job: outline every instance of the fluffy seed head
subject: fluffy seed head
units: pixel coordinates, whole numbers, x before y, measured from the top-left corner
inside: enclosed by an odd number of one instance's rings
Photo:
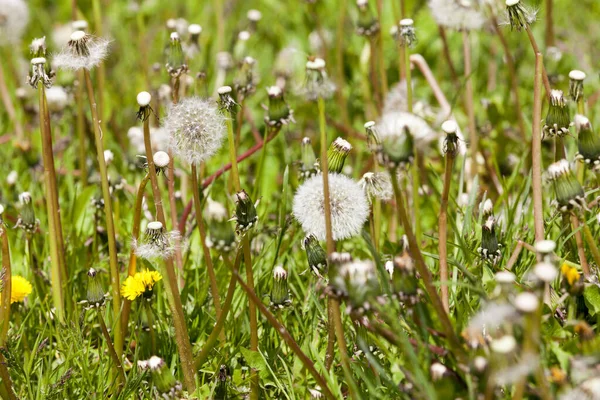
[[[328,177],[331,211],[332,232],[334,240],[342,240],[356,235],[361,231],[362,227],[368,216],[369,209],[368,201],[363,189],[353,180],[343,175],[330,173]],[[307,234],[313,234],[318,240],[324,240],[326,235],[324,207],[323,182],[322,173],[305,181],[295,194],[293,202],[293,214]]]
[[[29,10],[26,2],[22,0],[0,0],[0,46],[17,44],[20,40],[29,20]]]
[[[377,132],[381,141],[389,137],[397,137],[403,134],[404,128],[407,128],[417,143],[419,145],[429,143],[437,138],[435,131],[431,128],[427,122],[421,118],[411,113],[400,111],[385,113],[378,122],[376,126]]]
[[[151,95],[149,92],[143,91],[139,93],[138,94],[136,98],[137,102],[140,107],[145,107],[149,105],[151,101]]]
[[[83,31],[76,31],[71,34],[69,42],[59,53],[54,56],[53,62],[56,67],[60,69],[68,69],[72,70],[87,69],[89,70],[97,66],[107,57],[108,53],[109,41],[103,38],[95,37],[91,35],[87,34]]]
[[[170,146],[174,153],[189,164],[197,164],[208,159],[214,155],[220,147],[225,134],[225,119],[218,110],[214,102],[196,97],[186,98],[171,107],[163,121],[163,125],[170,137]]]
[[[483,14],[470,5],[463,2],[458,2],[454,0],[429,0],[428,4],[432,14],[437,23],[442,26],[450,29],[462,31],[463,30],[477,30],[481,29],[486,20]]]
[[[174,253],[180,236],[178,231],[167,232],[164,228],[162,223],[158,221],[151,221],[147,226],[143,239],[138,244],[138,240],[134,240],[132,245],[135,249],[135,253],[138,257],[150,260],[159,259],[169,259]]]
[[[163,169],[167,167],[170,161],[170,157],[169,157],[168,153],[167,153],[163,151],[159,151],[153,154],[153,161],[155,165],[155,167],[159,169]]]

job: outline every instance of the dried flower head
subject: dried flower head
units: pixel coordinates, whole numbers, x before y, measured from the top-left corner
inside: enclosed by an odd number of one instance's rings
[[[336,89],[335,85],[329,78],[325,69],[326,65],[325,61],[320,58],[316,58],[313,60],[309,60],[306,64],[306,80],[305,87],[299,91],[310,101],[314,101],[320,98],[327,99],[332,96]]]
[[[236,91],[238,99],[246,98],[255,92],[258,82],[257,63],[254,58],[247,56],[241,61],[234,83],[234,88]]]
[[[236,209],[234,218],[232,219],[236,221],[236,233],[239,235],[243,235],[257,224],[258,218],[255,206],[250,197],[243,188],[240,192],[236,193]]]
[[[302,138],[301,150],[302,158],[300,166],[300,174],[303,179],[307,179],[315,175],[320,172],[320,165],[316,158],[314,150],[312,146],[310,138],[306,137]]]
[[[170,162],[170,158],[167,152],[163,151],[158,151],[153,154],[153,161],[157,175],[158,174],[164,173],[167,169]]]
[[[97,272],[94,268],[90,268],[87,274],[88,278],[87,291],[87,303],[90,308],[98,308],[104,305],[107,293],[105,292],[101,282],[98,276],[97,277]]]
[[[267,90],[269,101],[269,105],[267,110],[267,114],[264,118],[266,124],[272,127],[278,127],[289,124],[291,122],[295,122],[293,116],[293,111],[284,100],[283,91],[279,86],[272,86],[267,88]]]
[[[483,259],[488,260],[495,265],[502,255],[500,250],[502,245],[498,243],[498,240],[495,229],[496,222],[494,216],[490,214],[486,220],[482,227],[481,242],[481,247],[478,248],[478,251]]]
[[[368,0],[357,0],[356,2],[359,12],[356,31],[358,35],[370,37],[378,33],[380,28],[378,19],[373,13],[369,4]]]
[[[378,199],[384,201],[392,200],[393,192],[390,174],[383,172],[366,172],[358,183],[364,190],[370,202],[373,202],[374,199]]]
[[[18,227],[22,229],[29,235],[35,233],[39,225],[39,220],[36,219],[35,212],[33,207],[31,194],[28,192],[24,192],[19,195],[19,201],[21,205],[19,217],[15,227]]]
[[[34,58],[39,57],[46,57],[46,50],[47,52],[46,43],[46,37],[44,36],[42,37],[33,39],[29,47],[30,47],[30,52]]]
[[[214,102],[196,97],[189,97],[172,106],[163,120],[163,126],[170,136],[170,145],[175,155],[181,158],[189,164],[198,164],[211,158],[220,149],[225,133],[225,118],[218,110]]]
[[[578,70],[572,70],[569,74],[569,96],[573,101],[577,102],[583,98],[584,94],[584,89],[583,82],[586,78],[586,74],[582,71]]]
[[[188,68],[187,64],[185,60],[185,55],[182,46],[179,34],[178,32],[172,32],[170,35],[170,41],[166,51],[167,58],[166,65],[167,72],[173,77],[179,77],[181,74],[186,72]]]
[[[232,90],[231,86],[223,86],[218,88],[217,92],[219,96],[218,104],[220,109],[229,113],[233,114],[235,110],[235,106],[237,106],[237,104],[231,96]]]
[[[328,170],[333,173],[338,173],[342,172],[344,165],[346,159],[348,155],[352,148],[351,144],[347,141],[339,137],[330,145],[327,154]]]
[[[18,44],[29,21],[29,10],[26,2],[22,0],[0,0],[0,46],[11,45]]]
[[[276,266],[273,271],[273,284],[270,297],[271,303],[271,308],[279,309],[287,307],[291,305],[291,302],[288,285],[288,274],[286,270],[281,266]]]
[[[529,27],[536,20],[536,16],[537,12],[529,8],[522,4],[521,0],[506,0],[506,9],[508,21],[513,31],[520,31]]]
[[[585,194],[581,185],[572,172],[569,162],[565,159],[563,159],[550,165],[547,171],[548,179],[552,184],[556,197],[555,201],[560,211],[564,212],[573,210],[575,208],[580,209],[582,208],[587,209],[587,205],[585,201]]]
[[[89,70],[99,65],[108,55],[109,41],[103,38],[95,37],[80,30],[72,33],[68,44],[57,54],[53,57],[53,63],[57,68],[74,70],[85,69]]]
[[[133,275],[129,275],[123,283],[121,289],[122,296],[131,301],[132,301],[141,296],[148,301],[152,298],[154,285],[163,278],[160,273],[156,271],[150,271],[146,269],[145,271],[137,272]]]
[[[10,302],[11,304],[19,302],[23,302],[26,297],[32,292],[32,286],[30,282],[25,278],[19,275],[13,275],[11,278],[11,289]]]
[[[417,43],[416,30],[414,26],[414,22],[411,18],[401,19],[398,24],[397,31],[397,40],[400,45],[410,48],[414,47]]]
[[[135,248],[135,253],[138,257],[150,260],[159,258],[166,259],[170,258],[174,253],[180,236],[178,231],[167,232],[162,223],[158,221],[154,221],[149,223],[148,223],[143,240],[140,241],[134,240],[133,245]]]
[[[575,116],[575,124],[578,134],[578,151],[574,159],[585,162],[587,166],[595,171],[600,171],[600,138],[594,131],[588,118],[579,114]]]
[[[551,90],[549,107],[542,133],[542,137],[551,136],[549,137],[559,136],[561,137],[568,134],[571,123],[567,101],[564,97],[562,90]]]
[[[468,31],[481,29],[486,21],[485,17],[481,12],[474,8],[470,2],[451,0],[429,0],[428,3],[431,13],[437,24],[446,28],[459,31],[466,30]]]
[[[50,88],[52,85],[51,76],[47,73],[46,68],[46,58],[42,57],[36,57],[31,59],[31,69],[30,73],[28,77],[28,82],[33,88],[37,88],[40,81],[46,88]]]
[[[332,232],[334,240],[342,240],[357,235],[361,230],[368,216],[369,210],[368,200],[363,189],[353,180],[343,175],[330,173],[328,182],[330,198]],[[320,240],[324,240],[326,235],[324,207],[323,180],[322,173],[305,181],[296,192],[293,202],[293,215],[300,223],[307,234],[311,234]]]
[[[303,242],[304,246],[307,256],[308,265],[311,270],[317,277],[322,278],[327,273],[328,269],[327,255],[324,249],[322,248],[317,239],[314,235],[309,235],[305,237]]]

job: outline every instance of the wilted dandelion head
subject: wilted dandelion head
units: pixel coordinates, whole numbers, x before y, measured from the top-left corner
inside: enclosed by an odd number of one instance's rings
[[[473,7],[471,3],[466,1],[446,0],[429,0],[428,4],[433,17],[437,24],[446,28],[460,31],[465,30],[477,30],[481,29],[486,20],[484,15],[479,11]]]
[[[305,96],[307,100],[314,101],[320,98],[327,99],[331,97],[336,90],[336,86],[329,78],[326,71],[326,64],[324,60],[320,58],[316,58],[313,60],[309,60],[306,64],[306,81],[305,86],[299,90],[300,94]]]
[[[135,253],[138,257],[150,260],[161,258],[166,259],[171,257],[175,251],[180,236],[178,231],[167,232],[160,221],[154,221],[149,223],[148,224],[143,239],[140,241],[134,240],[133,245],[135,248]]]
[[[19,42],[28,23],[29,19],[29,10],[25,1],[21,0],[0,0],[0,46],[16,44]]]
[[[560,211],[569,211],[575,208],[580,209],[582,208],[587,209],[587,205],[585,201],[585,193],[580,183],[572,172],[570,164],[565,158],[552,164],[548,168],[547,173],[548,179],[551,183],[554,189],[556,199],[555,201]]]
[[[189,164],[198,164],[212,157],[219,149],[225,135],[225,118],[218,110],[216,104],[211,100],[207,100],[196,97],[189,97],[172,106],[163,120],[163,126],[170,136],[170,145],[175,155],[181,158]]]
[[[584,94],[584,90],[583,81],[585,80],[586,76],[585,72],[578,70],[573,70],[569,72],[569,97],[574,101],[578,101],[583,98]]]
[[[577,114],[574,119],[576,128],[578,133],[577,144],[578,142],[578,151],[575,158],[578,160],[582,161],[590,168],[596,171],[600,171],[600,137],[595,133],[589,120],[587,117]]]
[[[11,301],[10,299],[11,304],[18,302],[22,302],[32,291],[32,285],[28,280],[23,277],[18,275],[14,275],[11,279]]]
[[[389,201],[393,195],[393,190],[390,175],[384,172],[366,172],[358,183],[363,189],[367,195],[370,202],[374,199],[378,199],[384,201]]]
[[[331,211],[331,219],[333,239],[340,240],[355,236],[361,231],[362,227],[368,216],[369,208],[367,197],[363,189],[353,180],[343,175],[330,173],[328,177]],[[326,236],[323,187],[323,177],[321,173],[304,182],[296,192],[293,202],[293,214],[307,234],[311,234],[320,240],[324,240]]]
[[[147,270],[135,273],[133,276],[128,276],[124,282],[121,289],[121,294],[127,299],[132,301],[142,295],[145,299],[150,299],[152,296],[155,283],[161,280],[162,278],[161,274],[156,271],[151,271]]]
[[[542,133],[543,137],[563,136],[569,134],[569,129],[571,125],[570,113],[567,100],[564,96],[562,90],[551,90],[549,107]]]
[[[536,20],[537,16],[537,11],[533,10],[526,6],[519,0],[506,0],[507,23],[510,24],[512,30],[519,31],[526,29]]]
[[[79,30],[72,33],[68,44],[59,53],[54,56],[53,61],[54,66],[60,69],[68,69],[72,70],[87,69],[89,70],[99,65],[107,56],[110,42],[107,39],[96,37]]]

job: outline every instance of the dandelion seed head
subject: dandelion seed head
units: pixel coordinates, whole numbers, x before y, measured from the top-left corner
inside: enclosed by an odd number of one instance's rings
[[[433,17],[440,26],[455,30],[466,30],[468,31],[481,29],[486,21],[485,16],[479,11],[470,5],[463,2],[461,3],[454,0],[429,0],[428,3]]]
[[[372,203],[374,198],[384,201],[390,201],[393,195],[393,190],[390,175],[384,172],[379,172],[375,173],[371,172],[366,172],[358,183],[363,189]]]
[[[149,105],[151,101],[152,98],[150,93],[145,91],[143,91],[137,94],[136,98],[137,102],[140,107],[145,107]]]
[[[26,2],[22,0],[0,0],[0,46],[18,44],[24,32],[29,20],[29,10]]]
[[[163,126],[170,136],[170,146],[174,154],[190,164],[198,164],[211,158],[220,149],[225,133],[225,118],[218,110],[214,101],[202,99],[197,97],[189,97],[171,107],[163,121]]]
[[[168,259],[174,254],[180,239],[180,235],[178,231],[167,232],[164,228],[162,223],[158,221],[151,221],[147,226],[143,239],[139,241],[135,239],[132,244],[138,257],[149,260],[162,259]]]
[[[329,184],[331,211],[332,232],[334,240],[342,240],[359,234],[368,216],[369,210],[368,202],[365,192],[355,181],[343,175],[329,173]],[[326,236],[324,208],[323,181],[322,173],[305,180],[294,196],[293,205],[293,214],[300,223],[306,234],[311,234],[320,240],[324,240]]]
[[[46,96],[48,107],[50,112],[60,112],[64,110],[69,104],[69,98],[68,94],[64,88],[60,86],[52,86],[46,90]]]
[[[79,30],[72,33],[68,43],[58,54],[54,55],[53,62],[54,66],[60,69],[66,69],[73,70],[86,69],[90,70],[97,66],[108,56],[109,40],[87,34],[83,31]]]
[[[393,111],[395,112],[384,113],[376,125],[377,132],[381,141],[383,141],[387,138],[393,138],[398,137],[404,134],[404,128],[407,128],[419,146],[425,145],[436,139],[438,135],[436,133],[425,120],[411,113],[400,111]]]

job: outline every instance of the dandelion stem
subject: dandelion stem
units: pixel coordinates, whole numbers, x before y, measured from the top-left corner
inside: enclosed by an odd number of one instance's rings
[[[344,33],[344,28],[346,20],[347,6],[347,0],[341,0],[339,7],[339,14],[336,29],[336,65],[337,71],[336,76],[338,84],[339,90],[336,91],[336,94],[341,114],[341,118],[344,124],[349,125],[348,111],[347,106],[347,101],[344,95],[343,89],[346,85],[345,81],[344,62],[344,47],[343,40],[345,36]]]
[[[451,79],[455,86],[459,85],[458,75],[450,54],[450,50],[446,33],[444,26],[438,25],[438,30],[442,43],[443,53],[446,60],[446,64],[450,73]]]
[[[83,83],[85,79],[84,72],[81,70],[77,71],[78,83],[76,86],[75,97],[76,105],[76,127],[78,142],[78,153],[79,161],[80,177],[83,187],[87,186],[87,151],[85,131],[85,118],[83,97],[84,95],[84,88]]]
[[[232,272],[242,288],[246,293],[249,299],[256,305],[258,309],[267,319],[277,332],[296,355],[311,374],[324,393],[327,398],[333,400],[336,398],[331,391],[326,380],[316,369],[312,361],[302,350],[298,344],[293,338],[288,331],[267,308],[249,285],[245,283],[240,275],[238,270],[233,269]]]
[[[205,343],[200,353],[195,357],[194,362],[195,368],[196,370],[200,369],[208,357],[218,338],[226,321],[227,316],[230,311],[236,284],[237,281],[235,275],[232,273],[224,303],[223,304],[221,314],[216,323],[211,333]],[[232,271],[238,269],[241,261],[241,249],[239,249],[235,261],[235,265],[232,265],[227,255],[223,255],[223,259],[225,263]]]
[[[1,325],[0,330],[0,348],[2,348],[6,345],[6,341],[9,327],[10,315],[10,306],[12,286],[12,277],[10,253],[8,234],[0,215],[0,234],[2,241],[1,245],[2,247],[2,267],[4,276],[3,277],[3,289],[1,293],[0,316]]]
[[[572,214],[571,217],[572,228],[575,234],[575,237],[580,264],[585,276],[589,276],[590,272],[589,266],[586,257],[582,238],[581,233],[579,221],[576,215]]]
[[[165,258],[164,267],[167,278],[167,284],[165,285],[167,297],[173,316],[175,331],[176,341],[183,372],[185,385],[189,392],[195,391],[195,376],[191,344],[189,338],[175,271],[174,263],[172,257]],[[150,179],[156,211],[157,219],[166,227],[166,221],[153,157],[151,141],[150,140],[149,115],[147,115],[144,122],[144,141]]]
[[[388,91],[388,85],[385,64],[383,40],[383,33],[381,28],[377,34],[378,54],[378,64],[379,72],[381,83],[381,87],[382,99],[385,99]],[[380,28],[384,25],[382,23],[383,15],[383,7],[382,0],[377,0],[378,20]]]
[[[5,79],[4,70],[1,62],[0,65],[0,96],[4,105],[4,107],[10,119],[13,123],[15,131],[16,138],[18,143],[23,143],[25,139],[24,134],[23,128],[19,119],[17,115],[8,90]]]
[[[535,240],[540,241],[544,239],[543,200],[542,202],[542,171],[541,142],[541,121],[542,99],[541,94],[543,59],[542,54],[538,52],[536,56],[534,88],[534,103],[532,127],[532,170],[533,180],[532,184],[533,196],[534,220],[535,232]]]
[[[441,199],[440,210],[438,221],[438,232],[439,236],[438,243],[440,266],[441,296],[442,303],[446,312],[449,313],[449,293],[447,284],[448,280],[447,239],[447,221],[448,217],[447,212],[450,187],[452,179],[452,173],[455,157],[453,151],[448,151],[446,154],[444,179],[443,190]]]
[[[546,48],[550,47],[555,45],[554,27],[553,20],[553,0],[546,0],[546,10],[545,17],[546,15],[545,38],[545,44]]]
[[[113,316],[115,343],[115,349],[120,359],[123,351],[123,340],[120,314],[121,310],[121,300],[118,262],[117,258],[116,235],[113,219],[111,197],[105,160],[104,155],[104,148],[102,139],[102,135],[93,86],[89,70],[84,69],[87,90],[89,103],[92,115],[94,135],[95,137],[97,157],[99,168],[104,204],[105,215],[109,252],[111,289],[113,300]]]
[[[536,66],[537,68],[537,63],[538,53],[541,57],[541,52],[538,46],[534,36],[528,24],[525,28],[532,47],[535,55],[536,55]],[[551,88],[547,73],[542,61],[541,71],[543,82],[546,92],[547,97],[549,97],[551,93]],[[539,59],[543,60],[543,58]]]
[[[360,397],[356,383],[351,370],[347,351],[347,347],[344,335],[344,330],[342,321],[339,301],[336,299],[332,299],[334,310],[333,314],[334,321],[333,321],[335,328],[342,366],[346,380],[348,384],[349,394],[352,399],[359,399]]]
[[[445,310],[441,300],[434,286],[432,276],[424,260],[408,218],[404,204],[404,200],[396,179],[391,179],[394,192],[398,214],[408,240],[410,253],[415,262],[418,271],[423,281],[426,291],[442,325],[442,329],[451,347],[455,352],[459,360],[464,358],[464,352],[461,346],[448,315]],[[390,172],[391,176],[395,176],[396,170],[391,168]]]
[[[465,105],[468,117],[468,124],[470,141],[471,159],[470,177],[471,181],[478,175],[478,166],[477,157],[479,149],[478,148],[478,136],[475,118],[473,86],[472,71],[471,49],[469,31],[464,30],[462,35],[463,43],[464,66],[465,88]]]
[[[118,374],[119,388],[119,392],[121,387],[125,384],[126,380],[122,364],[119,357],[116,352],[111,338],[105,323],[101,308],[97,308],[97,313],[100,326],[108,348],[109,354],[113,362]]]
[[[596,240],[593,236],[585,219],[583,221],[583,230],[586,241],[589,247],[592,254],[593,259],[597,266],[600,266],[600,251],[596,244]]]
[[[221,307],[217,281],[214,268],[211,257],[209,248],[206,244],[206,231],[202,215],[202,208],[200,198],[200,192],[201,190],[198,184],[197,173],[197,169],[195,164],[192,164],[191,169],[191,182],[195,209],[196,223],[197,223],[200,235],[200,239],[208,275],[217,319],[220,317],[221,311]]]
[[[45,192],[45,197],[48,220],[48,237],[50,249],[52,288],[52,295],[57,317],[60,322],[64,324],[65,318],[64,300],[63,295],[66,291],[65,283],[66,273],[62,267],[59,254],[64,254],[64,249],[59,249],[59,224],[57,218],[59,216],[58,212],[55,208],[57,196],[54,191],[56,188],[56,175],[54,167],[54,160],[52,152],[52,140],[51,136],[48,110],[46,102],[45,89],[44,85],[39,85],[38,88],[40,115],[40,128],[42,135],[42,154],[44,170]]]

